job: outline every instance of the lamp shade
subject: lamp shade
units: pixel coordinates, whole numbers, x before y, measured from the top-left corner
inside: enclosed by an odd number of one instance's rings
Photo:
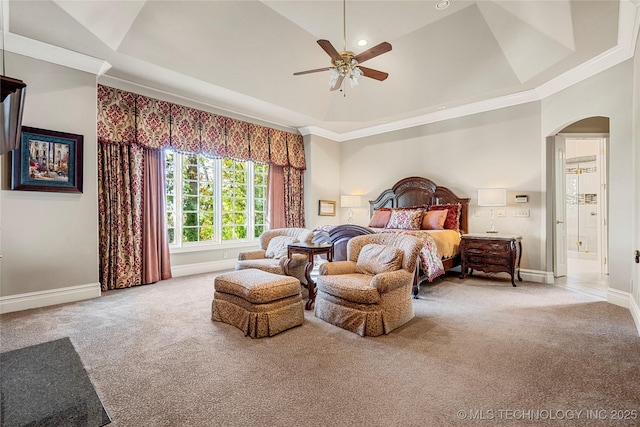
[[[343,195],[342,197],[341,195],[340,206],[343,207],[347,208],[360,207],[361,205],[361,196],[355,195]]]
[[[492,188],[487,189],[478,189],[478,206],[485,206],[489,207],[494,206],[505,206],[507,197],[506,189]]]

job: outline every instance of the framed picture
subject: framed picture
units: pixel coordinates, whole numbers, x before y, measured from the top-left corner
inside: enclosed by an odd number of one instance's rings
[[[336,201],[320,200],[319,201],[318,215],[323,216],[335,216],[336,214]]]
[[[81,193],[83,178],[83,136],[79,135],[23,126],[19,148],[13,151],[12,162],[12,176],[11,189],[16,190]]]

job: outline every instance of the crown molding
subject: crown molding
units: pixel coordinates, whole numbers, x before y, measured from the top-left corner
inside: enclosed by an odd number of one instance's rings
[[[5,33],[5,50],[14,53],[59,65],[100,76],[110,69],[111,65],[106,61],[83,54],[49,44],[12,33]]]
[[[296,128],[304,136],[313,135],[339,142],[362,138],[451,119],[541,100],[633,57],[640,27],[640,0],[621,0],[619,4],[619,17],[618,42],[616,46],[555,78],[533,89],[517,93],[449,108],[409,118],[342,133],[336,132],[317,126],[305,126]],[[11,52],[101,76],[111,68],[110,62],[8,32],[5,32],[5,49]],[[7,19],[3,12],[3,22]]]
[[[540,99],[534,90],[530,90],[512,94],[453,107],[418,116],[352,131],[339,134],[334,133],[335,137],[331,137],[326,131],[321,134],[313,134],[334,140],[340,142],[391,132],[442,121],[489,111],[536,101]],[[311,133],[311,131],[317,128],[309,127],[304,130]],[[305,134],[299,129],[301,133]]]
[[[621,0],[619,4],[619,15],[618,42],[616,46],[532,90],[486,100],[434,112],[406,119],[343,133],[337,133],[313,126],[298,128],[299,132],[304,135],[314,135],[340,142],[351,140],[404,129],[450,119],[541,100],[565,89],[633,57],[640,29],[640,0]]]

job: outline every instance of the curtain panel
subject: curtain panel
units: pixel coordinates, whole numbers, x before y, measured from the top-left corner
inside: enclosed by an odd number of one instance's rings
[[[141,172],[144,166],[143,149],[136,145],[124,145],[101,143],[98,147],[98,192],[99,214],[99,273],[102,290],[131,287],[142,283],[142,264],[143,256],[142,231],[143,181]]]

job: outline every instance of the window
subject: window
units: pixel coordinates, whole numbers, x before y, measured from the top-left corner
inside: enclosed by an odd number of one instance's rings
[[[219,244],[236,241],[251,240],[260,236],[266,228],[267,187],[268,165],[225,158],[215,159],[199,154],[183,154],[170,150],[165,150],[167,203],[166,210],[170,246],[178,247]]]

